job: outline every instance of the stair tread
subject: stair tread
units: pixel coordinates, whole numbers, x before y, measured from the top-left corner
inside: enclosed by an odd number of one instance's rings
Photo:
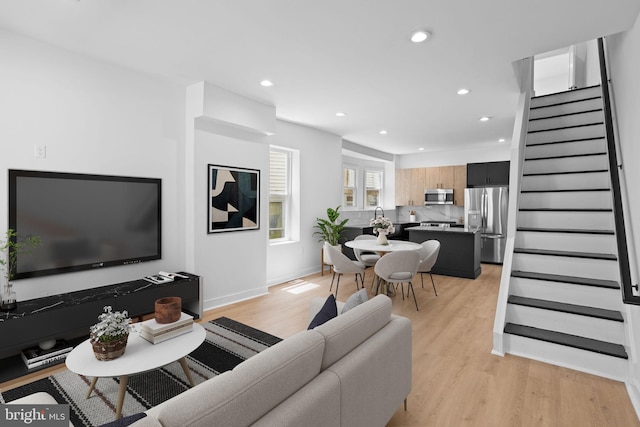
[[[535,190],[522,190],[521,193],[547,193],[570,192],[594,192],[611,191],[610,188],[581,188],[577,189],[557,189]]]
[[[568,140],[551,141],[539,142],[526,142],[525,145],[527,147],[539,146],[544,145],[550,145],[566,143],[573,142],[599,140],[606,139],[602,136],[595,136],[597,137],[580,138]]]
[[[529,119],[529,122],[531,122],[543,120],[554,119],[562,117],[575,116],[582,114],[586,114],[601,111],[603,111],[603,108],[596,108],[594,109],[577,111],[558,114],[547,116],[532,118]],[[541,108],[539,107],[533,107],[531,109]]]
[[[523,227],[518,227],[517,231],[549,232],[569,233],[592,234],[606,234],[613,235],[615,234],[613,230],[582,229],[554,228],[545,228]]]
[[[504,330],[505,333],[567,346],[625,359],[629,359],[627,353],[623,345],[563,333],[511,323],[506,323]]]
[[[579,128],[591,126],[603,126],[605,122],[593,122],[593,123],[574,125],[558,127],[559,128],[552,128],[537,130],[529,131],[526,133],[531,134],[532,134],[544,132],[551,132],[569,129]]]
[[[553,212],[612,212],[612,208],[520,208],[519,211],[532,211]]]
[[[549,156],[539,157],[527,157],[523,160],[528,161],[551,160],[553,159],[570,158],[585,157],[606,155],[606,152],[593,152],[591,153],[569,154]]]
[[[598,173],[609,172],[605,169],[593,169],[591,170],[568,171],[545,172],[527,173],[523,173],[523,177],[530,176],[539,176],[558,175],[579,174],[594,173]]]
[[[508,299],[508,303],[543,309],[579,315],[620,322],[624,321],[622,314],[618,311],[593,307],[564,303],[560,302],[510,295]]]
[[[582,277],[561,275],[555,274],[532,272],[515,270],[511,272],[511,276],[514,277],[530,279],[565,283],[598,287],[613,289],[620,289],[619,283],[615,281]]]
[[[613,254],[596,253],[586,252],[564,251],[542,249],[514,248],[514,253],[523,253],[540,255],[561,256],[579,258],[601,259],[604,260],[617,260],[617,257]]]

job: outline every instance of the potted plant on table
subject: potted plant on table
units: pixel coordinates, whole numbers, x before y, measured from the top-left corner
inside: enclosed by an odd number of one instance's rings
[[[17,300],[15,291],[13,291],[11,280],[14,276],[17,266],[17,256],[21,254],[29,254],[38,246],[42,243],[38,236],[29,236],[21,240],[18,240],[16,231],[9,228],[5,234],[5,239],[0,242],[0,268],[4,270],[4,276],[6,280],[5,285],[2,292],[0,306],[0,310],[4,310],[8,311],[17,309]]]
[[[335,209],[331,208],[327,208],[327,218],[316,218],[316,224],[314,228],[318,229],[312,234],[320,236],[319,242],[327,242],[328,244],[341,250],[340,240],[341,234],[348,220],[347,218],[337,223],[340,214],[339,210],[341,206],[337,206]],[[323,249],[323,260],[328,258]]]
[[[99,322],[90,327],[90,341],[92,345],[95,357],[99,360],[111,360],[121,356],[125,351],[129,333],[131,320],[128,316],[127,310],[120,312],[113,312],[111,306],[104,306],[104,312],[98,316]]]
[[[393,224],[389,218],[381,216],[379,216],[369,222],[372,227],[374,234],[378,234],[377,243],[381,245],[387,245],[388,241],[386,236],[395,232],[395,228]]]

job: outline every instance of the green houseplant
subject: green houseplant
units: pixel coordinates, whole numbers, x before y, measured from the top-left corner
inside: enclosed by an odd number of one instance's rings
[[[335,246],[339,245],[339,241],[343,229],[348,221],[348,219],[345,219],[338,223],[340,205],[336,208],[328,208],[326,212],[327,214],[327,219],[323,218],[316,218],[316,222],[314,235],[319,235],[320,237],[319,242],[328,242],[331,246]]]
[[[30,253],[38,246],[42,243],[38,236],[28,236],[21,240],[18,240],[16,231],[12,229],[7,229],[4,240],[0,240],[0,268],[4,270],[5,284],[1,298],[0,309],[5,310],[13,310],[17,308],[17,302],[16,295],[12,288],[11,280],[14,276],[16,270],[17,256],[21,254],[26,254]]]

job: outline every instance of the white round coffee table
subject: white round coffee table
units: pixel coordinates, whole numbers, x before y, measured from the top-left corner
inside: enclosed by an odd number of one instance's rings
[[[132,331],[129,335],[125,353],[116,359],[105,361],[98,360],[94,355],[90,341],[86,340],[74,348],[66,358],[66,365],[68,369],[75,373],[89,377],[93,377],[87,396],[90,396],[98,379],[102,377],[119,377],[119,387],[116,408],[116,419],[120,418],[129,375],[136,374],[156,369],[176,361],[180,363],[191,386],[195,385],[187,364],[185,357],[201,345],[206,336],[206,330],[198,324],[194,323],[192,331],[167,340],[157,344],[153,344],[140,337],[137,331]]]

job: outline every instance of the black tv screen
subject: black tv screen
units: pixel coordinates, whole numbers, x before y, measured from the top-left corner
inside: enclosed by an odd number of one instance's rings
[[[18,254],[14,279],[18,279],[143,262],[161,258],[161,179],[17,170],[9,170],[9,228],[14,229],[20,241],[27,236],[38,236],[43,243],[28,254]]]

